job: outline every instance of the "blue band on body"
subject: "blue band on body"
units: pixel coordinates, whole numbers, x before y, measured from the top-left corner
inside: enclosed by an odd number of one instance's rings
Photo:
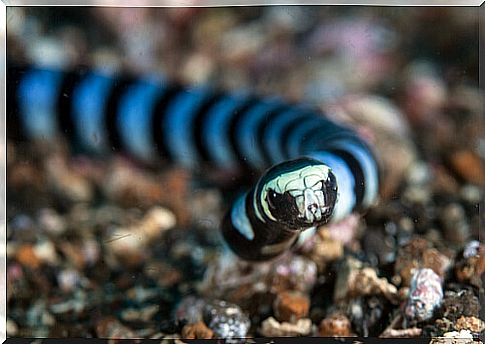
[[[100,74],[92,73],[84,78],[80,84],[73,92],[73,121],[75,125],[77,137],[80,139],[82,144],[90,150],[99,153],[103,153],[109,150],[107,139],[107,133],[105,123],[105,111],[107,99],[114,82],[111,77]]]
[[[192,132],[193,118],[204,100],[209,96],[208,90],[203,88],[194,88],[180,92],[174,100],[169,105],[167,109],[165,132],[168,148],[176,159],[184,166],[193,168],[196,164],[198,156]]]
[[[159,83],[146,81],[142,81],[130,86],[123,96],[120,100],[119,113],[117,117],[117,123],[120,135],[128,151],[135,156],[147,161],[153,161],[156,154],[154,143],[152,139],[151,130],[153,110],[156,102],[163,90]]]
[[[242,95],[238,95],[236,96],[229,96],[225,97],[211,108],[207,116],[207,120],[202,135],[204,143],[207,145],[210,156],[219,166],[229,168],[235,165],[236,157],[232,149],[229,144],[229,140],[228,136],[230,120],[239,106],[248,98]]]
[[[21,120],[27,135],[32,138],[39,139],[49,139],[55,136],[58,132],[57,117],[57,103],[63,75],[61,72],[53,70],[32,69],[22,79],[18,89],[18,100],[21,116]]]

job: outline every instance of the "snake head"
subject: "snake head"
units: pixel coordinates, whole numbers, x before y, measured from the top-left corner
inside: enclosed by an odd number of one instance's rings
[[[324,224],[328,222],[333,212],[337,198],[337,184],[335,176],[329,167],[313,159],[303,158],[277,165],[269,170],[262,179],[261,196],[260,202],[263,213],[271,220],[282,224],[291,229],[303,229]]]

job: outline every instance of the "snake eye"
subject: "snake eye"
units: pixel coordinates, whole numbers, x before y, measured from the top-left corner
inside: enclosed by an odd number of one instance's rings
[[[281,203],[282,201],[283,195],[282,195],[271,189],[269,189],[268,192],[267,197],[267,201],[269,206],[274,209],[278,207]]]

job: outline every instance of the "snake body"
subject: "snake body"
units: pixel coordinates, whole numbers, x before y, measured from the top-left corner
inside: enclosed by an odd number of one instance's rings
[[[266,260],[279,255],[293,245],[301,232],[328,222],[342,219],[354,211],[360,211],[372,205],[378,195],[378,166],[369,145],[351,129],[331,121],[310,106],[290,104],[279,98],[259,98],[243,92],[230,94],[217,91],[205,86],[184,87],[159,77],[141,78],[109,74],[101,71],[82,69],[68,71],[30,66],[8,67],[7,107],[9,130],[19,132],[29,139],[48,138],[63,133],[73,142],[87,151],[97,154],[110,154],[113,149],[123,151],[142,161],[170,160],[187,168],[196,169],[202,164],[210,164],[220,169],[248,168],[261,174],[257,183],[247,192],[237,198],[222,221],[221,230],[228,245],[240,257],[247,260]]]

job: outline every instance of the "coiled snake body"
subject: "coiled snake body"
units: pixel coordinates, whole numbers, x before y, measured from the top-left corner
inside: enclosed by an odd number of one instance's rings
[[[27,138],[48,138],[60,133],[66,133],[71,141],[94,153],[109,153],[112,148],[121,150],[141,160],[169,159],[188,168],[197,168],[200,163],[209,163],[221,169],[245,166],[262,173],[256,185],[236,200],[224,218],[221,227],[223,235],[230,248],[244,260],[266,260],[281,254],[295,242],[301,232],[328,222],[342,219],[353,211],[368,208],[375,200],[378,193],[378,166],[367,144],[351,129],[341,126],[325,118],[317,111],[302,105],[293,105],[276,98],[262,99],[246,94],[227,94],[214,91],[206,87],[180,87],[160,78],[136,78],[115,76],[92,70],[64,71],[34,67],[9,67],[8,72],[7,100],[8,122],[16,124]]]

